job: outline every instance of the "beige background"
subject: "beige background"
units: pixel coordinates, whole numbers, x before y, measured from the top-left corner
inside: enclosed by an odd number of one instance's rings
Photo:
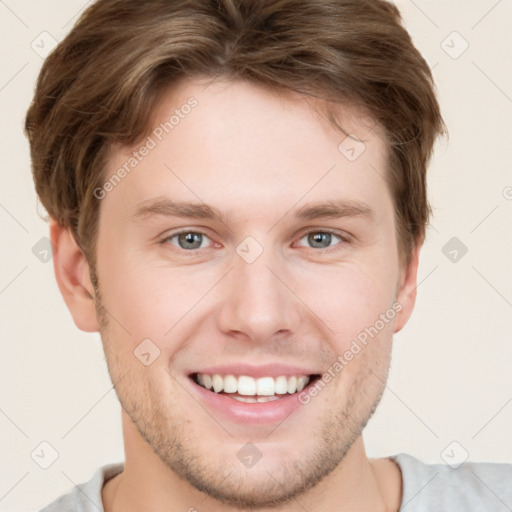
[[[511,270],[512,240],[512,67],[512,2],[508,0],[434,0],[399,0],[408,29],[433,70],[451,140],[439,142],[430,171],[430,196],[435,214],[421,258],[417,307],[407,327],[396,337],[389,382],[381,404],[365,433],[368,455],[377,457],[405,451],[429,462],[443,462],[447,454],[461,458],[467,451],[471,460],[512,461],[510,435],[512,424],[512,274]],[[0,0],[0,72],[1,152],[0,222],[2,233],[0,288],[1,325],[0,391],[0,511],[34,510],[91,476],[98,466],[123,459],[119,406],[107,374],[98,334],[84,334],[75,327],[56,286],[51,261],[43,264],[31,250],[48,232],[48,225],[39,218],[29,166],[28,145],[22,133],[22,122],[42,60],[39,54],[50,44],[50,38],[63,39],[85,4],[83,0],[35,1]],[[455,236],[469,248],[467,254],[454,263],[443,252],[443,246]],[[42,469],[31,457],[31,452],[46,454],[38,460],[48,462],[50,451],[39,443],[49,442],[59,454],[49,469]]]

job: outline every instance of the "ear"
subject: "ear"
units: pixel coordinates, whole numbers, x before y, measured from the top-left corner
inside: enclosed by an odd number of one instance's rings
[[[56,220],[50,219],[50,238],[53,245],[53,261],[55,274],[59,289],[77,327],[83,331],[90,332],[95,332],[99,331],[94,302],[94,290],[90,279],[89,268],[86,258],[76,241],[70,228],[60,226]]]
[[[417,274],[419,262],[419,255],[422,244],[419,241],[413,251],[411,260],[408,266],[402,269],[399,285],[397,292],[397,301],[403,308],[397,313],[394,331],[394,334],[398,332],[405,326],[411,315],[416,301],[417,279]]]

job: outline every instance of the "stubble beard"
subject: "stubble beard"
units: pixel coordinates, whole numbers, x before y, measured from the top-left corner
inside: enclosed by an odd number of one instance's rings
[[[290,503],[314,487],[337,468],[376,410],[384,391],[386,375],[378,392],[373,394],[373,401],[362,411],[359,406],[368,401],[366,380],[374,378],[370,369],[356,378],[347,393],[348,399],[345,408],[332,412],[321,420],[321,424],[311,435],[317,438],[309,453],[294,451],[293,458],[280,461],[272,471],[267,468],[259,472],[256,467],[245,470],[237,459],[230,464],[211,454],[202,452],[196,448],[201,444],[185,429],[183,418],[172,416],[173,406],[162,408],[157,392],[144,396],[140,394],[141,387],[137,386],[129,387],[130,378],[120,382],[126,369],[120,367],[118,358],[110,349],[113,345],[108,338],[109,313],[103,305],[97,279],[93,274],[93,282],[96,294],[94,301],[109,373],[112,382],[118,384],[115,388],[120,403],[142,437],[164,464],[183,480],[198,490],[226,505],[243,510],[255,510],[261,508],[275,508]],[[134,393],[135,388],[139,394]]]

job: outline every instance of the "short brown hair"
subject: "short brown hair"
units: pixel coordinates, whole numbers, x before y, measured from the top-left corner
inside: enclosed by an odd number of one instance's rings
[[[92,192],[103,183],[107,157],[114,144],[132,145],[148,133],[150,116],[164,90],[182,78],[204,76],[246,79],[269,88],[299,92],[340,104],[356,105],[384,129],[389,150],[386,180],[394,199],[396,225],[401,261],[409,263],[415,244],[423,242],[431,211],[427,196],[426,173],[435,140],[445,129],[436,98],[430,69],[402,25],[400,12],[392,3],[382,0],[147,0],[98,0],[85,11],[69,34],[45,61],[39,76],[34,98],[26,117],[25,127],[30,141],[33,173],[37,193],[50,216],[66,227],[70,227],[91,265],[95,263],[95,246],[100,202]],[[332,111],[328,109],[328,121],[336,123]]]

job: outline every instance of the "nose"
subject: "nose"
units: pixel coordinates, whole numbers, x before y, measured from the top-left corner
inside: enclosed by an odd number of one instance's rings
[[[294,294],[291,274],[286,268],[286,262],[273,254],[271,250],[265,249],[261,255],[254,261],[250,263],[246,261],[236,253],[233,256],[233,268],[222,282],[222,294],[217,319],[219,329],[223,332],[239,339],[245,339],[259,344],[275,341],[276,336],[288,338],[300,328],[301,317],[300,312],[301,303]]]

